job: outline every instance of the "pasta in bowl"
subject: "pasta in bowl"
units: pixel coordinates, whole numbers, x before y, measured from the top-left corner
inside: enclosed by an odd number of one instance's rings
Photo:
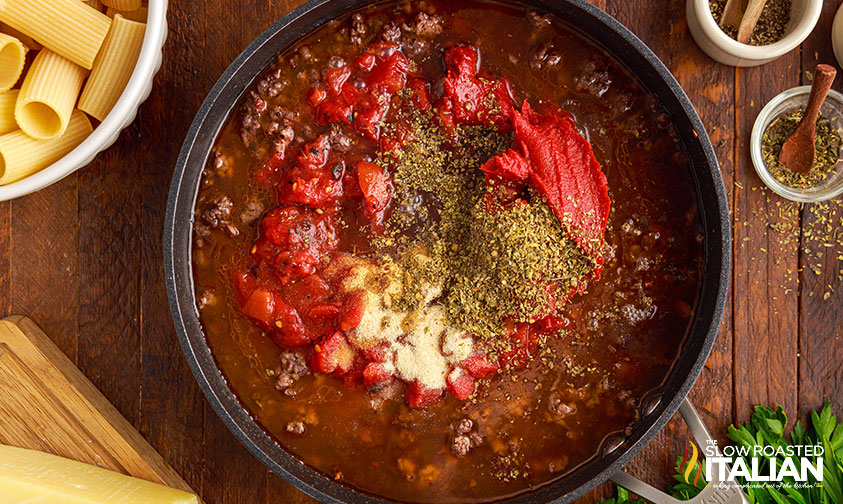
[[[114,143],[122,129],[132,122],[139,106],[149,95],[154,75],[160,67],[167,30],[166,18],[167,0],[111,0],[5,0],[0,3],[0,150],[0,201],[19,197],[50,185],[90,162],[97,154]]]

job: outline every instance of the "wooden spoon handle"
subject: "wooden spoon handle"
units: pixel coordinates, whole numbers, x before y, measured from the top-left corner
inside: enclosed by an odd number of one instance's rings
[[[830,65],[820,64],[815,71],[810,96],[802,119],[799,125],[807,123],[811,125],[810,129],[813,130],[815,126],[821,107],[831,87],[836,75],[836,69]]]
[[[727,0],[723,10],[719,24],[720,27],[737,27],[740,23],[743,13],[745,0]]]
[[[738,42],[746,44],[748,41],[755,27],[767,0],[750,0],[739,26],[737,38]]]

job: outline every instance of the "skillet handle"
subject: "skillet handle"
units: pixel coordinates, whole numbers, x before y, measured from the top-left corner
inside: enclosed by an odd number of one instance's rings
[[[617,473],[610,478],[614,483],[656,504],[680,504],[684,503],[699,504],[711,503],[726,504],[749,504],[749,501],[734,481],[718,481],[717,475],[709,475],[709,484],[695,497],[686,501],[681,501],[622,471]],[[688,398],[685,398],[679,410],[698,446],[709,446],[709,441],[714,439],[709,432]],[[717,455],[720,456],[720,452],[715,443],[714,448]]]

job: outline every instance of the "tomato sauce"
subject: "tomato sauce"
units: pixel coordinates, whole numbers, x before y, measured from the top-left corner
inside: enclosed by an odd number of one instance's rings
[[[424,502],[458,502],[491,500],[518,494],[563,476],[594,455],[606,436],[623,431],[636,419],[640,398],[664,381],[690,322],[699,285],[702,236],[688,164],[669,120],[652,96],[621,66],[552,16],[487,2],[383,3],[337,19],[307,35],[265,71],[221,132],[205,171],[197,203],[193,256],[199,313],[215,358],[247,409],[287,449],[332,478],[389,499]],[[420,190],[406,198],[406,178],[389,163],[419,141],[419,116],[443,138],[431,156],[447,151],[452,162],[472,156],[465,166],[452,165],[485,204],[481,211],[501,214],[501,222],[541,199],[573,245],[577,269],[568,283],[543,279],[548,301],[524,320],[506,319],[499,329],[505,349],[494,351],[476,333],[438,328],[454,321],[447,309],[448,292],[419,289],[424,301],[408,310],[388,306],[395,266],[373,266],[376,254],[427,259],[433,252],[415,253],[413,238],[449,215],[440,190]],[[442,340],[410,339],[411,327],[444,330]],[[488,139],[465,156],[460,138],[476,134]],[[404,214],[411,222],[394,235],[389,233]]]

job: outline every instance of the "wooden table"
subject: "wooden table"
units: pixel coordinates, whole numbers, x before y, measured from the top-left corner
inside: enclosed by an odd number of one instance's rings
[[[29,315],[36,320],[70,358],[209,503],[278,503],[311,501],[270,472],[238,443],[205,401],[184,360],[169,315],[162,270],[162,229],[168,185],[183,136],[206,93],[233,58],[256,36],[300,1],[243,0],[237,8],[228,0],[171,0],[165,60],[152,94],[118,142],[86,168],[31,196],[0,204],[0,313]],[[780,198],[762,193],[747,150],[753,119],[765,102],[784,89],[807,83],[805,73],[819,62],[834,63],[829,34],[839,0],[825,0],[820,24],[802,47],[761,68],[737,69],[714,63],[697,48],[687,29],[684,0],[593,0],[642,38],[677,76],[699,111],[715,143],[733,212],[735,234],[733,288],[716,346],[691,396],[710,428],[722,438],[730,422],[747,420],[753,404],[783,405],[791,421],[831,399],[843,407],[843,283],[835,279],[842,265],[827,255],[823,275],[795,271],[809,260],[767,225],[776,222]],[[688,435],[676,418],[627,468],[662,489]],[[611,486],[606,484],[581,502],[611,493]],[[812,216],[804,209],[798,216],[805,225]],[[825,301],[822,295],[829,284],[836,290]]]

